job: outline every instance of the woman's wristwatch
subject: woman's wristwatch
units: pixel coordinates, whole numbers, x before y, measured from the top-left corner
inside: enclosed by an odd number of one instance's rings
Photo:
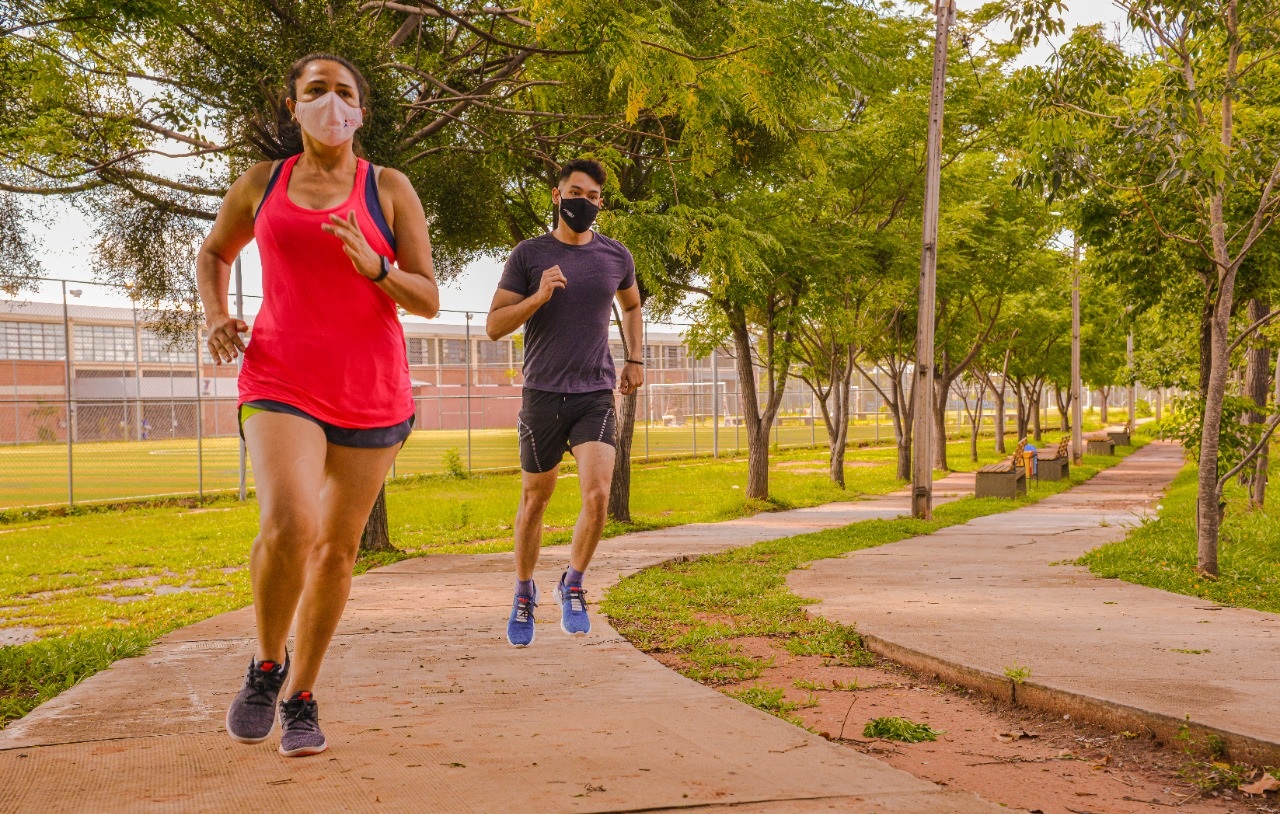
[[[376,277],[370,278],[372,282],[379,282],[385,279],[389,274],[391,270],[391,265],[389,259],[385,256],[380,256],[380,265],[381,271]]]

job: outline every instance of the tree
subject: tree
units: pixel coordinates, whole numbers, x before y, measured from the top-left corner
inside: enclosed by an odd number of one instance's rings
[[[1039,122],[1030,132],[1039,175],[1055,193],[1064,181],[1080,190],[1104,190],[1159,238],[1196,263],[1205,283],[1204,363],[1202,367],[1205,400],[1200,434],[1197,521],[1198,571],[1216,576],[1223,479],[1218,460],[1228,375],[1231,318],[1236,305],[1237,286],[1252,252],[1270,229],[1280,204],[1280,148],[1271,116],[1250,114],[1276,102],[1276,65],[1280,57],[1280,22],[1273,4],[1259,0],[1159,3],[1149,0],[1118,0],[1145,49],[1131,57],[1103,37],[1099,27],[1077,29],[1052,66],[1037,72]]]

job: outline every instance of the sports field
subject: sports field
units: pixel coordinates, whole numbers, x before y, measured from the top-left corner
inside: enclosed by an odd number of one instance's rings
[[[194,439],[76,443],[71,450],[71,486],[77,503],[205,493],[238,489],[239,462],[238,437],[217,437],[198,442]],[[514,428],[472,430],[469,440],[466,430],[427,430],[414,432],[397,458],[395,475],[443,473],[447,452],[456,450],[464,466],[477,470],[518,467],[517,435]],[[68,503],[68,450],[64,444],[42,444],[0,447],[0,509]],[[714,429],[709,425],[673,427],[636,425],[632,451],[634,459],[692,454],[709,454],[713,448]],[[801,423],[784,423],[775,429],[775,442],[784,448],[826,443],[825,429]],[[893,432],[886,418],[878,425],[861,421],[850,426],[850,441],[882,439],[891,441]],[[723,454],[746,449],[746,436],[742,428],[719,427],[719,451]],[[252,468],[248,472],[248,485],[252,488]]]

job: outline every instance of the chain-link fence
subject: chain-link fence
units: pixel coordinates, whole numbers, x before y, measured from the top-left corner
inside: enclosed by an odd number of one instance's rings
[[[0,509],[252,489],[253,475],[238,436],[236,367],[215,365],[204,347],[202,331],[193,328],[174,337],[152,329],[125,289],[78,281],[51,280],[31,299],[0,299]],[[490,342],[478,321],[485,315],[446,311],[439,320],[402,317],[416,407],[415,430],[396,460],[393,475],[442,473],[453,459],[471,471],[519,466],[515,426],[521,398],[522,343],[519,336]],[[696,359],[683,342],[683,325],[645,325],[646,386],[640,391],[632,450],[635,460],[691,454],[733,454],[745,451],[747,443],[735,360],[724,350]],[[792,379],[771,432],[778,447],[821,446],[828,442],[820,406],[807,387]],[[850,441],[893,442],[892,422],[874,382],[858,377],[851,391]],[[968,425],[962,399],[956,398],[948,412],[948,424],[958,430]],[[246,320],[251,324],[259,299],[242,297]],[[623,356],[620,338],[613,336],[613,354],[619,363]],[[887,374],[876,372],[881,388],[888,386]]]

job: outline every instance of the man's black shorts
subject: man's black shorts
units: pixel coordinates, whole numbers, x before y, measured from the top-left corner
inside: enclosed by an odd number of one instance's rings
[[[522,470],[532,473],[542,473],[550,471],[559,465],[565,452],[584,442],[602,442],[616,447],[616,417],[613,393],[609,390],[580,393],[556,393],[524,388],[522,396],[522,407],[518,419],[520,457]]]

